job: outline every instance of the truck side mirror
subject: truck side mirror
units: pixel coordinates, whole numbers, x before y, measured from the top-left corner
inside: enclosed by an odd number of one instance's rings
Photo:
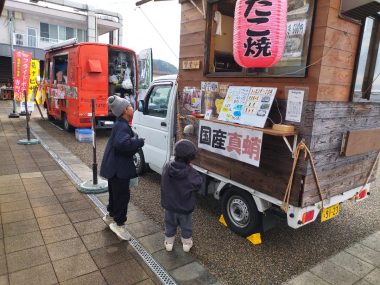
[[[144,100],[139,100],[138,105],[138,111],[143,113],[143,114],[147,113],[145,111]]]

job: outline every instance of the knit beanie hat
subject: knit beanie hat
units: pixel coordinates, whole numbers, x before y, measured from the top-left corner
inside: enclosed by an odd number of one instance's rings
[[[112,112],[116,117],[120,117],[123,113],[126,108],[130,105],[131,105],[129,100],[125,98],[121,98],[117,96],[110,96],[108,99],[108,105]]]
[[[196,154],[197,149],[195,145],[189,140],[185,139],[181,139],[175,144],[174,151],[174,155],[177,157],[188,157]]]

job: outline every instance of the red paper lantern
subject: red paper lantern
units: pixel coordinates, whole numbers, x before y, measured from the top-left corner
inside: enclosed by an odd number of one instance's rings
[[[237,0],[235,9],[233,43],[233,53],[235,61],[241,66],[249,68],[260,68],[269,67],[277,63],[281,58],[284,52],[287,18],[287,0]]]

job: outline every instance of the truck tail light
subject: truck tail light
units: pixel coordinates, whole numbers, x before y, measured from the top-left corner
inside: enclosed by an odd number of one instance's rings
[[[362,189],[356,196],[356,200],[360,200],[365,198],[367,195],[367,189]]]
[[[313,220],[314,216],[314,210],[310,210],[312,211],[309,211],[303,214],[302,219],[302,224],[304,224],[308,222]]]

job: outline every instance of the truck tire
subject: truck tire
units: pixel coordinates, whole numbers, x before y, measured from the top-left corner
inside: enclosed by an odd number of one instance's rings
[[[144,156],[142,149],[138,149],[140,150],[133,156],[133,160],[136,168],[136,171],[138,175],[142,175],[146,170],[146,166]]]
[[[71,132],[75,129],[69,124],[66,113],[63,113],[63,126],[64,130],[66,130],[67,132]]]
[[[246,237],[250,236],[251,234],[256,233],[260,231],[261,222],[262,218],[261,213],[259,212],[252,196],[249,192],[235,188],[230,188],[222,197],[222,209],[225,220],[228,226],[232,231],[241,236]]]

